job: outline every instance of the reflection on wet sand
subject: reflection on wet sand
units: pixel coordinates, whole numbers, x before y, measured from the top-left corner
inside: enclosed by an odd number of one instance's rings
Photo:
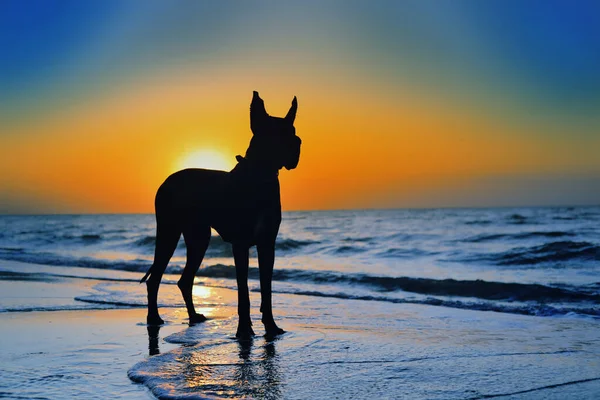
[[[156,325],[148,325],[147,328],[149,344],[148,347],[150,356],[160,354],[159,343],[159,334],[160,326]]]
[[[240,361],[234,378],[239,389],[238,395],[248,396],[254,398],[278,399],[282,397],[280,386],[281,380],[274,340],[266,342],[262,347],[262,353],[258,355],[252,355],[253,341],[241,341],[238,343],[239,349],[239,357]]]
[[[263,348],[263,357],[262,361],[265,374],[265,388],[268,388],[268,398],[281,398],[281,391],[280,386],[282,379],[281,369],[279,367],[278,363],[279,359],[277,356],[275,345],[275,340],[271,340],[266,343]]]
[[[228,339],[215,342],[208,339],[206,343],[201,343],[181,349],[182,351],[177,358],[179,373],[187,392],[220,397],[248,397],[253,398],[276,399],[282,398],[281,384],[283,380],[279,366],[279,360],[276,349],[276,340],[266,340],[261,337],[254,340],[242,341]],[[148,326],[149,356],[160,355],[159,342],[159,336],[160,326]]]

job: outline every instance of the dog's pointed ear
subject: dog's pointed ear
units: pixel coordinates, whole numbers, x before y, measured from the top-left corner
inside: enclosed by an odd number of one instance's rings
[[[254,90],[253,95],[250,107],[250,118],[251,130],[255,135],[260,129],[260,127],[268,115],[265,108],[264,101],[260,97],[258,92]]]
[[[291,107],[290,108],[285,118],[288,121],[292,124],[293,124],[296,116],[298,105],[296,96],[294,96]]]

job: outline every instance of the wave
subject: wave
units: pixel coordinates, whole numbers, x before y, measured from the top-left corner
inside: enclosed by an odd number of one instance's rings
[[[399,304],[419,304],[472,310],[479,311],[488,311],[517,314],[536,316],[583,316],[596,318],[600,318],[600,309],[593,307],[575,307],[553,306],[541,303],[525,304],[514,305],[497,303],[489,301],[467,301],[433,298],[418,299],[408,298],[398,298],[383,296],[361,295],[356,295],[339,292],[337,293],[330,293],[315,291],[276,291],[274,292],[299,295],[334,298],[349,300],[378,301],[389,302]]]
[[[231,248],[231,244],[225,241],[219,236],[211,236],[210,243],[207,252],[209,254],[223,256],[233,256]],[[287,239],[278,239],[275,246],[276,250],[283,251],[289,251],[294,250],[311,245],[320,243],[318,241],[304,240]],[[146,236],[135,240],[132,244],[135,247],[145,248],[153,251],[156,241],[156,236]],[[184,241],[180,241],[179,246],[181,248],[185,248]]]
[[[334,292],[315,290],[305,290],[294,288],[275,289],[274,292],[296,295],[335,298],[347,300],[380,301],[401,304],[419,304],[482,311],[489,311],[538,316],[576,315],[600,318],[600,309],[594,305],[600,304],[600,295],[579,293],[574,290],[537,285],[476,281],[436,280],[407,278],[390,278],[404,283],[403,287],[428,296],[424,297],[398,297],[382,294],[356,294],[349,292],[347,288]],[[87,304],[79,305],[40,307],[12,307],[0,308],[0,312],[53,311],[118,308],[143,308],[147,306],[144,299],[120,299],[121,293],[117,297],[104,294],[98,295],[76,296],[74,300]],[[204,275],[215,277],[231,277],[230,271],[235,269],[230,266],[217,265],[206,269]],[[183,303],[161,303],[159,307],[183,307]],[[99,278],[57,274],[56,277],[67,277],[99,280]],[[205,286],[226,288],[235,290],[235,286],[209,285]],[[307,277],[306,271],[292,271],[300,274],[303,279]],[[381,277],[368,277],[376,281],[390,279]],[[317,277],[313,280],[330,281],[327,277]],[[126,279],[105,279],[113,281],[138,281]],[[175,284],[175,281],[166,281],[165,284]],[[215,306],[219,304],[207,303],[205,305]],[[574,302],[579,300],[584,300],[583,304]],[[470,299],[459,299],[455,297],[467,297]],[[482,296],[487,290],[491,292]],[[261,289],[255,288],[256,293]],[[443,297],[430,297],[434,295]],[[254,268],[254,274],[258,273]]]
[[[100,295],[75,296],[74,300],[85,303],[108,307],[113,306],[120,308],[147,308],[147,303],[146,298],[121,300],[112,295],[104,293]],[[185,304],[182,299],[180,302],[170,303],[158,301],[159,308],[176,308],[185,307]],[[212,303],[204,301],[202,303],[202,307],[214,307],[223,305],[220,303]]]
[[[492,221],[490,220],[469,220],[471,221],[467,221],[463,224],[468,225],[487,225],[492,224]]]
[[[582,287],[568,286],[559,287],[536,284],[529,284],[494,282],[479,280],[430,279],[426,278],[390,277],[359,274],[344,274],[326,271],[311,271],[291,269],[274,270],[274,281],[308,283],[314,285],[309,289],[291,285],[274,288],[276,292],[289,294],[369,301],[382,301],[394,303],[410,303],[485,311],[491,311],[541,316],[549,316],[573,314],[591,316],[600,319],[600,295],[598,283]],[[76,309],[88,309],[94,305],[99,308],[146,307],[144,298],[123,298],[121,291],[111,295],[110,291],[99,295],[89,295],[79,296],[74,299],[90,306],[34,307],[30,309],[26,307],[0,308],[0,312],[33,311],[52,311]],[[11,280],[29,280],[50,281],[62,278],[86,279],[137,284],[137,279],[118,277],[104,277],[73,274],[42,272],[29,273],[16,271],[0,271],[0,279]],[[235,280],[235,266],[218,264],[200,269],[197,275],[201,277]],[[235,284],[229,285],[218,282],[203,281],[204,286],[235,289]],[[249,277],[254,280],[259,280],[259,268],[250,268]],[[160,307],[181,307],[179,303],[165,304]],[[164,279],[164,284],[174,285],[176,280]],[[413,293],[420,296],[408,296],[403,292]],[[364,289],[371,289],[375,292],[365,292]]]
[[[600,304],[600,294],[576,288],[563,288],[547,286],[539,284],[529,284],[494,282],[479,280],[460,280],[448,279],[440,280],[425,278],[395,277],[376,276],[363,274],[348,274],[325,271],[312,271],[292,269],[281,269],[273,271],[273,280],[280,281],[302,282],[316,284],[341,284],[363,286],[382,292],[402,291],[427,295],[462,297],[469,297],[489,300],[502,301],[577,302],[585,301]],[[199,269],[197,276],[217,278],[235,279],[235,267],[218,264]],[[250,279],[259,279],[259,268],[250,268],[249,273]]]
[[[384,240],[388,241],[406,242],[422,240],[428,240],[435,239],[439,237],[439,235],[430,233],[410,233],[412,234],[401,232],[397,232],[383,237]]]
[[[577,287],[559,287],[531,284],[492,282],[480,280],[462,280],[380,276],[376,275],[294,269],[275,269],[272,276],[275,281],[308,283],[318,285],[342,284],[363,287],[379,292],[391,292],[402,291],[426,295],[464,297],[470,297],[489,300],[553,302],[574,302],[587,301],[600,304],[600,294],[595,290],[587,290]],[[508,265],[522,263],[533,263],[561,259],[569,260],[578,259],[600,260],[600,248],[586,242],[555,242],[550,244],[529,248],[525,248],[497,255],[493,259],[496,263]],[[4,252],[0,258],[50,265],[69,266],[137,272],[146,272],[150,265],[148,260],[104,260],[58,256],[53,254],[33,254]],[[235,267],[223,264],[218,264],[200,268],[196,276],[232,280],[236,278]],[[23,279],[48,279],[48,276],[0,276],[0,279],[18,280]],[[171,262],[166,272],[171,275],[181,273],[182,266]],[[248,270],[250,279],[259,280],[259,268],[253,267]]]
[[[152,264],[151,257],[153,251],[145,251],[147,257],[134,259],[106,259],[58,254],[47,251],[37,252],[31,252],[27,249],[20,247],[0,247],[0,259],[55,266],[79,267],[128,271],[145,273]],[[207,253],[207,257],[233,257],[231,245],[217,236],[212,238]],[[276,251],[285,252],[311,245],[319,242],[306,240],[302,241],[290,239],[282,239],[276,243]],[[135,241],[133,245],[138,246],[154,247],[155,236],[146,236]],[[171,261],[165,273],[176,274],[183,272],[184,263]],[[185,246],[182,241],[180,245]]]
[[[363,237],[355,238],[347,237],[342,240],[345,242],[349,242],[370,243],[375,241],[377,239],[375,239],[371,237]]]
[[[46,282],[55,280],[59,277],[53,275],[43,274],[35,274],[16,271],[0,270],[0,280],[13,281],[35,281]]]
[[[526,217],[520,214],[515,213],[507,217],[506,218],[506,222],[510,224],[523,224],[530,223],[529,219]]]
[[[536,231],[532,232],[525,232],[511,235],[512,238],[519,239],[544,238],[548,238],[571,237],[576,235],[571,232],[559,231]]]
[[[22,253],[26,250],[24,248],[20,247],[0,247],[0,252],[15,253]]]
[[[600,246],[587,242],[559,241],[536,246],[516,248],[510,251],[482,258],[494,262],[498,265],[534,265],[538,264],[551,263],[575,261],[600,261]]]
[[[0,307],[0,313],[23,312],[42,312],[65,311],[97,310],[116,309],[121,307],[109,304],[83,304],[81,305],[75,305],[53,306],[27,306],[5,307]]]
[[[154,247],[156,243],[156,236],[145,236],[134,241],[133,244],[136,247],[141,247],[145,248],[154,249]]]
[[[509,236],[511,236],[507,234],[481,234],[462,239],[456,241],[459,242],[478,243],[492,241],[503,239]]]
[[[110,306],[116,306],[120,308],[143,308],[147,306],[145,302],[139,301],[140,302],[100,299],[96,298],[93,296],[78,296],[73,299],[80,302],[99,305]],[[163,304],[159,304],[160,307],[178,307],[182,304],[175,304],[171,305]]]
[[[574,233],[561,231],[535,231],[531,232],[525,232],[513,234],[482,234],[469,237],[460,241],[472,243],[476,243],[500,240],[506,239],[508,240],[512,239],[519,240],[533,239],[540,238],[551,238],[570,237],[574,236]]]
[[[85,235],[81,235],[80,238],[81,239],[85,241],[97,241],[102,239],[102,236],[98,234],[83,234]]]
[[[28,253],[22,250],[8,251],[4,249],[0,249],[0,259],[55,266],[75,267],[99,269],[104,270],[117,270],[133,272],[146,272],[151,265],[151,261],[139,259],[131,260],[111,260],[97,259],[85,257],[73,257],[44,252],[40,253]],[[170,263],[166,273],[177,273],[183,270],[182,266],[175,263]]]
[[[283,239],[278,239],[276,242],[275,249],[282,251],[289,251],[298,249],[312,245],[319,244],[319,241],[307,240]]]
[[[556,220],[565,220],[567,221],[580,219],[576,216],[556,216],[551,219]]]
[[[444,261],[472,263],[489,263],[501,266],[534,266],[541,265],[544,267],[557,268],[572,267],[574,263],[582,263],[594,261],[600,261],[600,246],[588,242],[560,241],[556,241],[540,245],[525,247],[517,247],[505,252],[481,254],[481,253],[462,256],[455,252],[455,257]],[[480,241],[493,240],[490,238],[479,237],[471,239]]]
[[[392,248],[384,251],[378,254],[378,256],[386,258],[413,258],[434,255],[439,253],[436,252],[430,252],[423,250],[415,248],[408,249],[396,248]]]
[[[340,246],[336,248],[333,251],[334,254],[341,255],[348,255],[362,253],[368,251],[368,249],[354,246],[350,246],[346,245],[344,246]]]

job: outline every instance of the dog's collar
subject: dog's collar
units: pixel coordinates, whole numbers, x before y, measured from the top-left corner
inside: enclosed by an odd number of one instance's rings
[[[279,170],[273,170],[269,168],[265,168],[257,165],[244,157],[240,155],[236,155],[236,159],[239,163],[232,169],[231,173],[236,171],[240,172],[243,171],[260,180],[266,182],[272,180],[278,180]]]

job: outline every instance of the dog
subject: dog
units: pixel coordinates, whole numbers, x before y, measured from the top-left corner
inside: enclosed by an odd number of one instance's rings
[[[272,307],[272,279],[275,256],[275,243],[282,218],[278,174],[284,166],[288,171],[297,168],[300,156],[301,139],[296,135],[294,124],[298,106],[296,96],[286,116],[282,118],[269,116],[258,92],[254,91],[250,107],[250,125],[253,135],[245,156],[236,156],[238,163],[230,172],[202,169],[185,169],[170,175],[158,189],[155,199],[155,213],[157,226],[155,252],[153,264],[139,283],[146,282],[148,301],[147,324],[160,325],[164,323],[158,312],[157,299],[159,286],[164,272],[177,246],[179,238],[183,234],[187,250],[186,265],[177,284],[183,296],[191,324],[205,321],[207,317],[196,312],[193,304],[192,291],[195,275],[199,268],[210,240],[212,227],[217,231],[223,240],[232,244],[238,290],[238,313],[239,319],[236,337],[246,340],[254,335],[251,322],[248,283],[249,248],[253,246],[257,248],[260,278],[262,322],[265,328],[265,336],[272,337],[285,332],[275,324]]]

